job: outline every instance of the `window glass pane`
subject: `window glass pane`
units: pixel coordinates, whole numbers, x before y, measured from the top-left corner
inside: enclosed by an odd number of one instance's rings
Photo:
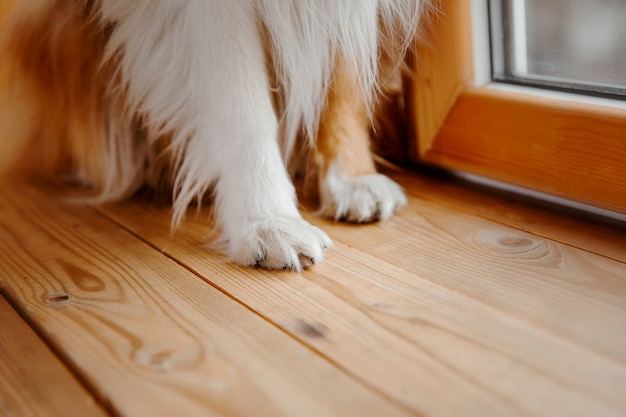
[[[626,0],[491,0],[491,9],[494,76],[497,80],[541,85],[615,95],[624,95],[626,91]]]

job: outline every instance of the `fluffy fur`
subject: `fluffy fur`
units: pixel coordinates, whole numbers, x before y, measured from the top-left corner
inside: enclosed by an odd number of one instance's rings
[[[382,40],[402,53],[414,36],[425,0],[20,0],[3,26],[3,54],[12,76],[2,123],[5,137],[30,139],[21,168],[35,167],[50,172],[69,174],[94,188],[100,202],[130,196],[142,183],[173,190],[173,226],[181,221],[188,206],[213,192],[216,216],[229,257],[238,264],[298,270],[322,260],[330,239],[320,230],[304,221],[297,210],[296,195],[285,165],[300,142],[311,146],[319,174],[321,210],[326,216],[360,222],[387,218],[406,201],[401,189],[388,178],[375,173],[368,146],[368,125],[379,77],[378,66]]]

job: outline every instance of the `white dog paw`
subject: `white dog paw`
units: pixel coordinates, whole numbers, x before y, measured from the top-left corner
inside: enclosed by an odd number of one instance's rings
[[[350,178],[329,174],[321,187],[321,215],[335,219],[355,223],[363,223],[386,220],[392,216],[397,209],[407,204],[407,199],[401,187],[391,179],[381,174],[373,174]]]
[[[260,267],[271,269],[280,269],[300,271],[307,267],[322,261],[324,257],[324,250],[332,245],[330,238],[320,229],[311,225],[302,219],[294,217],[275,217],[252,223],[241,231],[239,239],[231,240],[230,250],[233,260],[241,265]]]

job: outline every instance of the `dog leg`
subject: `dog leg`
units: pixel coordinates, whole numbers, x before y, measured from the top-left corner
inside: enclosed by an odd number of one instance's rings
[[[157,129],[164,126],[176,129],[173,141],[175,160],[180,160],[175,186],[174,222],[180,221],[190,203],[205,194],[210,185],[214,184],[216,216],[228,254],[236,263],[278,269],[298,270],[323,260],[324,251],[331,243],[325,233],[304,221],[298,211],[294,188],[288,176],[277,141],[278,123],[273,109],[263,47],[252,2],[239,0],[165,1],[150,0],[116,3],[110,0],[111,12],[119,11],[113,42],[122,38],[125,51],[121,67],[126,71],[130,93],[137,98],[139,111],[147,115],[149,124]],[[145,74],[145,68],[151,68],[153,73]],[[126,30],[125,24],[134,25]]]
[[[344,65],[338,62],[329,93],[327,107],[322,116],[314,154],[314,158],[319,170],[319,186],[321,209],[323,215],[334,219],[357,223],[385,220],[392,216],[396,209],[406,204],[407,200],[400,186],[386,176],[377,173],[370,150],[369,122],[364,100],[353,78]]]

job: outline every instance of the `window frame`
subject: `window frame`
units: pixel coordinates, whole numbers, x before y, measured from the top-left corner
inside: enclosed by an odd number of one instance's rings
[[[482,28],[471,24],[477,13],[487,13],[486,0],[440,0],[437,14],[426,26],[426,33],[411,62],[416,71],[408,87],[407,106],[411,123],[409,145],[412,160],[477,175],[626,215],[626,103],[553,92],[532,88],[510,86],[490,81],[490,73],[486,78],[482,66],[485,56],[474,59],[475,44]]]

